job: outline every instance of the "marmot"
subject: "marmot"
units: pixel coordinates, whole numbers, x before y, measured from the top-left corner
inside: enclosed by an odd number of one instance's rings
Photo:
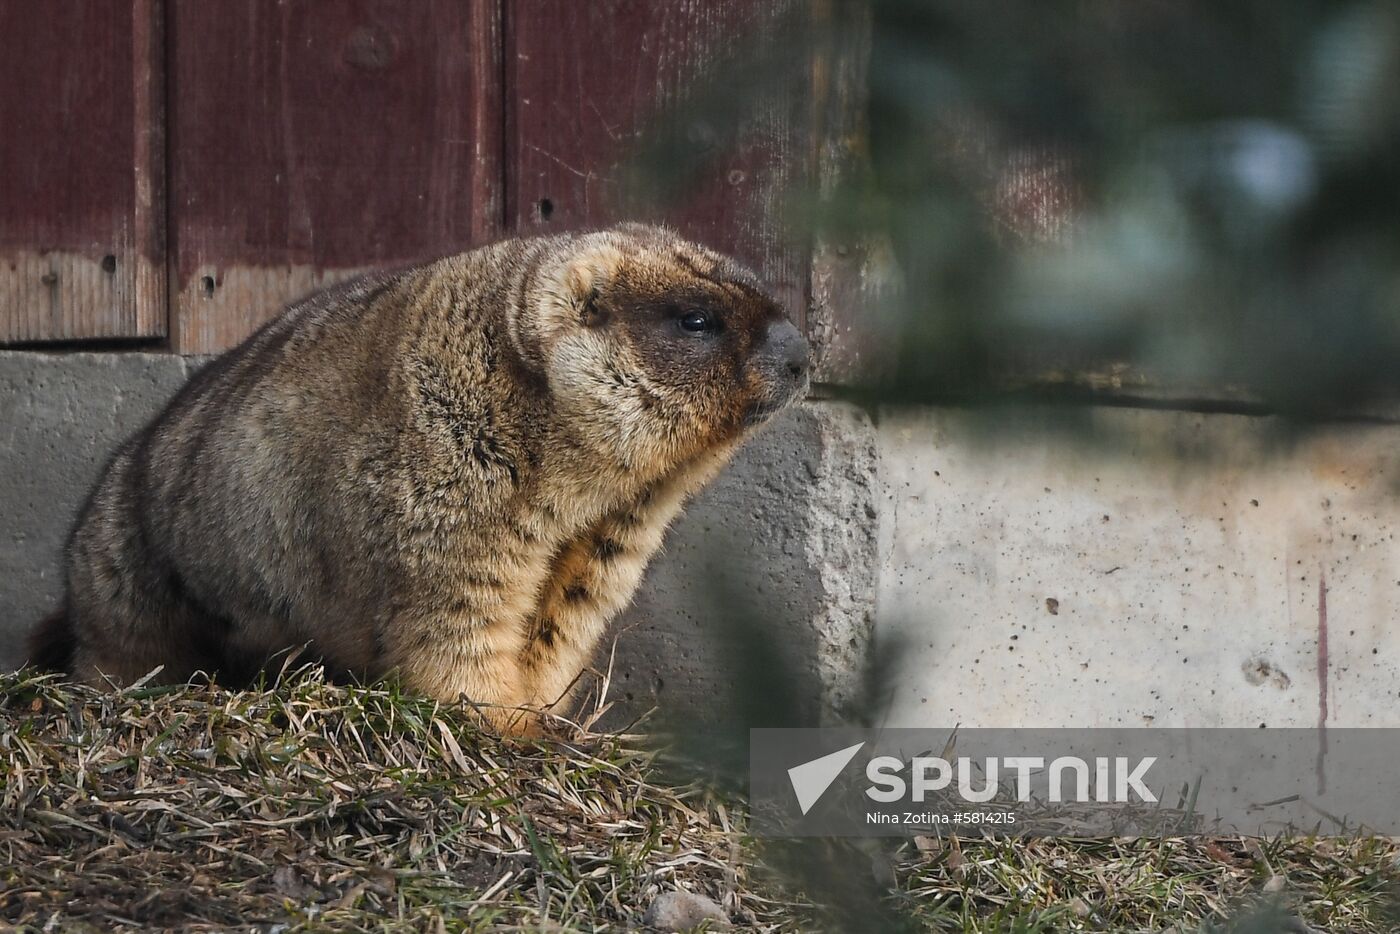
[[[396,272],[365,276],[302,299],[196,375],[153,422],[117,450],[82,510],[66,550],[66,602],[32,637],[34,659],[86,681],[128,683],[163,665],[162,681],[184,680],[196,671],[217,672],[221,683],[246,682],[279,652],[310,643],[329,671],[374,678],[396,671],[407,688],[445,700],[467,699],[497,711],[489,717],[502,728],[534,732],[539,717],[517,710],[561,705],[588,662],[608,620],[627,604],[672,518],[756,427],[804,392],[808,382],[808,344],[752,274],[734,261],[657,227],[630,224],[602,231],[506,241]]]

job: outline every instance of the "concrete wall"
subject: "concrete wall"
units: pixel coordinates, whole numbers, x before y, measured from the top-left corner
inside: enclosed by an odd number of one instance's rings
[[[1089,434],[1067,435],[1036,414],[989,433],[987,418],[949,410],[883,414],[878,427],[856,410],[831,403],[810,403],[785,415],[755,441],[679,521],[617,633],[610,694],[628,716],[654,705],[682,721],[711,717],[725,699],[775,685],[777,664],[795,672],[804,720],[839,717],[854,707],[873,633],[894,664],[882,682],[893,703],[886,723],[917,725],[1316,725],[1325,705],[1328,725],[1389,725],[1400,722],[1400,631],[1392,624],[1400,610],[1400,489],[1400,427],[1333,427],[1293,447],[1278,447],[1268,419],[1129,409],[1078,410]],[[89,484],[114,444],[149,417],[188,375],[193,365],[174,356],[119,353],[58,355],[0,352],[0,664],[22,658],[22,634],[58,600],[60,545]],[[771,699],[759,696],[754,717],[780,716]]]
[[[1400,487],[1400,427],[1336,427],[1293,445],[1277,443],[1278,427],[1268,419],[1163,411],[1092,408],[1081,426],[1097,444],[1029,416],[1002,433],[966,413],[942,411],[884,418],[880,430],[885,486],[882,505],[880,638],[903,645],[890,724],[979,726],[1316,726],[1325,714],[1329,726],[1400,726]]]
[[[618,703],[619,721],[655,706],[691,718],[713,718],[725,713],[715,701],[732,696],[736,675],[756,654],[770,649],[792,674],[803,718],[831,717],[848,704],[858,684],[873,622],[876,582],[876,457],[873,431],[863,414],[838,406],[804,406],[782,415],[742,452],[721,478],[698,498],[672,531],[635,604],[618,623],[609,697]],[[0,548],[0,664],[11,667],[24,660],[24,638],[32,624],[55,606],[61,595],[60,553],[76,513],[104,462],[120,440],[149,420],[199,364],[166,354],[52,354],[0,352]]]
[[[22,658],[22,635],[38,619],[53,609],[61,593],[60,552],[73,520],[98,472],[120,441],[154,415],[188,377],[196,364],[175,355],[119,354],[52,354],[0,352],[0,507],[0,663],[10,667]]]

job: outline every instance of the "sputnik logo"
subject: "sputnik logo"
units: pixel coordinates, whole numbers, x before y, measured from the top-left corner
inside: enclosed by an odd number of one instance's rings
[[[865,744],[861,742],[796,766],[787,771],[802,814],[806,815]]]

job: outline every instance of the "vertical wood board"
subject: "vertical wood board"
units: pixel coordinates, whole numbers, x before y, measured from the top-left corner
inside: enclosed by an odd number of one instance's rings
[[[5,51],[0,57],[0,342],[160,337],[167,330],[164,297],[161,12],[159,0],[92,3],[85,0],[0,0],[0,31]]]
[[[804,241],[785,233],[782,216],[787,196],[808,177],[814,154],[807,123],[807,103],[798,96],[759,102],[736,147],[716,154],[703,182],[680,203],[665,208],[633,206],[623,167],[653,116],[676,103],[707,70],[744,51],[750,42],[782,42],[774,24],[788,3],[756,0],[676,0],[660,4],[638,0],[509,0],[506,13],[507,159],[507,215],[519,233],[583,228],[625,219],[660,220],[676,226],[683,234],[729,252],[752,265],[778,292],[795,318],[802,321],[807,293],[807,249]],[[698,122],[684,129],[688,140],[698,147],[713,146],[711,129]],[[754,89],[734,86],[739,102]]]
[[[299,294],[362,271],[454,252],[496,236],[501,228],[500,0],[425,0],[411,4],[380,0],[328,3],[222,0],[174,3],[170,25],[172,81],[171,148],[174,239],[170,289],[175,305],[174,345],[182,353],[212,353],[234,345]]]

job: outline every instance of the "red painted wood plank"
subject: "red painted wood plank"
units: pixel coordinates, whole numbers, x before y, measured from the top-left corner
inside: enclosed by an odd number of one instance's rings
[[[786,193],[809,177],[815,147],[807,127],[807,102],[798,97],[763,107],[733,150],[718,155],[706,180],[677,207],[634,206],[621,168],[655,111],[673,104],[705,70],[772,26],[783,0],[596,0],[508,0],[506,8],[507,164],[507,216],[517,230],[525,232],[586,227],[625,218],[669,221],[686,235],[735,254],[751,264],[778,290],[799,321],[807,299],[807,245],[785,235],[780,217]],[[704,126],[695,126],[695,145],[708,145]],[[736,86],[735,95],[752,90]]]
[[[0,0],[0,226],[0,342],[153,337],[165,334],[161,114],[163,90],[160,65],[161,19],[158,0],[94,3],[83,0]]]
[[[374,0],[322,3],[263,0],[202,0],[174,3],[170,25],[173,81],[171,135],[173,243],[172,294],[176,296],[175,345],[182,353],[212,352],[232,346],[298,293],[362,270],[454,252],[497,235],[502,224],[500,0],[425,0],[411,4]]]

